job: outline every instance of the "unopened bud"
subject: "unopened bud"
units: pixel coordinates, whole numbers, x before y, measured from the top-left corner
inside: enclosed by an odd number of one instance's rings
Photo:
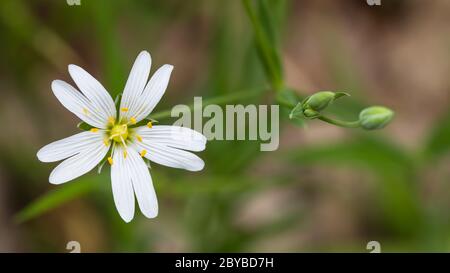
[[[361,127],[367,130],[371,130],[384,128],[392,119],[394,115],[393,111],[385,107],[379,106],[373,106],[365,109],[360,112],[359,117]]]
[[[324,109],[331,103],[335,100],[343,96],[350,96],[346,93],[342,92],[320,91],[308,97],[303,103],[304,110],[305,109],[311,109],[318,112],[322,111]]]
[[[313,119],[321,115],[320,114],[320,113],[314,110],[310,109],[305,109],[304,111],[303,109],[303,114],[306,118]]]

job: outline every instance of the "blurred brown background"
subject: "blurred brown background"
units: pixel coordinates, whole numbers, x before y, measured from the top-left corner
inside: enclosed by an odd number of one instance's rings
[[[340,128],[312,120],[304,130],[284,120],[281,129],[280,149],[275,152],[260,152],[255,142],[210,142],[202,156],[207,167],[200,173],[190,173],[154,165],[152,172],[160,204],[160,215],[152,221],[137,213],[131,225],[122,223],[113,205],[108,169],[98,176],[95,172],[61,186],[49,185],[48,176],[54,164],[39,163],[35,155],[39,148],[50,142],[77,133],[77,118],[61,106],[51,92],[50,83],[54,78],[72,82],[67,72],[67,64],[74,63],[82,66],[101,82],[114,96],[121,92],[135,57],[141,49],[152,53],[152,71],[164,63],[174,64],[175,68],[169,87],[157,111],[168,109],[175,104],[192,102],[192,96],[213,97],[267,84],[254,44],[251,26],[240,1],[82,1],[80,6],[70,6],[64,1],[7,1],[0,2],[0,88],[1,92],[0,113],[0,252],[37,251],[66,252],[66,242],[73,240],[80,241],[82,251],[115,251],[160,252],[183,251],[251,251],[262,252],[347,251],[366,252],[367,241],[379,240],[383,251],[450,251],[450,170],[450,80],[450,1],[381,0],[381,6],[370,6],[363,0],[336,1],[330,0],[268,1],[279,18],[280,47],[287,84],[304,96],[322,89],[348,92],[353,96],[335,104],[329,112],[343,119],[353,120],[364,106],[372,104],[386,105],[396,111],[395,120],[383,131],[371,132]]]

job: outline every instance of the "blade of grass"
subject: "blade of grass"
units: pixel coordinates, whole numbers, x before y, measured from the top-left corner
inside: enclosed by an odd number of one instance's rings
[[[20,39],[51,64],[61,70],[66,68],[67,63],[79,60],[79,57],[66,42],[61,39],[58,35],[46,26],[37,20],[36,16],[31,12],[26,4],[21,0],[16,0],[14,1],[0,1],[0,21],[11,30],[14,35]]]
[[[264,88],[255,88],[251,89],[242,90],[237,92],[231,92],[227,95],[219,96],[203,100],[201,105],[204,107],[208,105],[214,104],[221,105],[238,101],[243,101],[247,99],[259,96],[263,93]],[[167,109],[150,115],[148,118],[152,118],[157,120],[169,118],[171,114],[171,109]],[[193,102],[187,106],[192,110],[194,107]]]
[[[267,76],[274,90],[278,91],[282,89],[284,85],[283,75],[280,57],[280,55],[275,47],[271,42],[268,33],[272,31],[264,28],[264,25],[268,25],[272,24],[268,21],[264,24],[260,21],[269,19],[258,13],[251,0],[242,0],[245,9],[248,17],[249,17],[255,37],[256,43],[261,56],[261,60],[265,68]]]
[[[121,92],[125,82],[125,74],[124,63],[122,57],[123,56],[118,37],[117,28],[118,30],[116,17],[117,19],[119,17],[120,9],[120,1],[114,1],[99,0],[90,2],[86,5],[92,9],[93,17],[95,23],[98,40],[100,44],[103,63],[103,70],[105,73],[105,78],[110,88],[106,89],[110,91],[112,97],[116,96]]]

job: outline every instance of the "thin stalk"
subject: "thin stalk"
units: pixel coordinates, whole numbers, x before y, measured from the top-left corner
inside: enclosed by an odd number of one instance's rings
[[[203,100],[201,105],[204,107],[213,104],[221,105],[246,99],[256,97],[264,92],[262,92],[262,89],[256,89],[246,90],[212,98]],[[163,119],[171,117],[171,109],[167,109],[156,113],[151,115],[151,118],[158,120],[159,119]],[[187,106],[192,110],[194,108],[194,104],[192,103]]]
[[[350,122],[346,121],[338,120],[321,115],[317,118],[325,122],[338,126],[348,128],[356,128],[360,127],[360,121],[354,121]]]
[[[263,62],[268,70],[267,73],[271,81],[272,86],[275,91],[280,91],[283,87],[283,81],[281,73],[277,67],[276,60],[277,56],[276,50],[271,51],[271,46],[268,38],[266,34],[262,28],[257,16],[253,8],[250,0],[242,0],[246,12],[251,22],[256,41],[262,56]]]

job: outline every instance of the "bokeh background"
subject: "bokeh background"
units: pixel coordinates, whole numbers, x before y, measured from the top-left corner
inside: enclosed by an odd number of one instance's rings
[[[153,69],[167,62],[175,67],[169,87],[156,111],[163,111],[178,103],[193,103],[193,96],[210,98],[268,86],[268,81],[254,43],[252,27],[240,0],[134,1],[81,0],[81,6],[69,6],[65,0],[2,0],[0,6],[0,252],[66,252],[67,241],[80,241],[82,252],[202,252],[206,251],[273,252],[341,251],[368,252],[365,245],[372,240],[380,241],[382,252],[450,251],[450,2],[445,0],[381,0],[381,6],[368,6],[365,0],[268,0],[270,15],[275,18],[286,85],[305,95],[321,90],[336,90],[349,92],[353,95],[336,103],[328,112],[342,119],[354,120],[361,108],[373,104],[385,105],[397,111],[395,120],[385,130],[370,132],[340,128],[318,121],[311,121],[306,128],[298,127],[283,116],[279,151],[260,153],[258,141],[211,141],[200,155],[206,162],[206,168],[197,174],[153,164],[152,174],[160,205],[159,217],[149,220],[138,211],[130,225],[123,222],[114,208],[108,166],[99,176],[95,171],[61,186],[48,184],[48,176],[55,164],[43,164],[35,157],[38,149],[49,142],[77,133],[77,118],[61,106],[50,90],[51,80],[61,79],[71,82],[66,65],[73,63],[83,67],[103,83],[113,96],[121,93],[134,59],[142,49],[152,53]],[[274,96],[263,93],[260,98],[244,99],[238,103],[271,104]],[[172,123],[172,119],[163,119],[161,123]]]

